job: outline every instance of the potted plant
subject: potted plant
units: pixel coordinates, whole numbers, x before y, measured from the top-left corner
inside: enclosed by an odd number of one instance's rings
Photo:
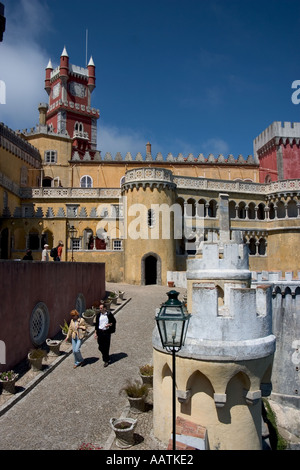
[[[113,304],[117,304],[118,294],[115,292],[110,292],[108,298],[108,299],[112,301]]]
[[[103,301],[104,305],[109,312],[111,304],[112,303],[112,299],[106,298],[108,299],[106,299]]]
[[[123,297],[125,293],[124,291],[118,291],[118,295],[121,301],[122,299],[123,301]]]
[[[139,369],[140,373],[143,383],[150,386],[151,388],[153,385],[153,365],[146,364],[146,365],[141,366]]]
[[[16,382],[18,378],[18,374],[16,373],[12,370],[0,373],[0,381],[2,384],[2,393],[5,394],[14,394],[15,392],[15,382]]]
[[[116,436],[116,445],[121,448],[126,448],[131,447],[134,443],[134,430],[137,424],[137,420],[130,418],[119,418],[121,419],[114,418],[110,418],[110,424]]]
[[[125,392],[129,402],[132,413],[141,413],[145,411],[145,401],[148,394],[148,386],[136,380],[137,381],[128,381],[125,387],[120,390]]]
[[[47,354],[45,350],[38,348],[36,349],[32,349],[28,354],[28,359],[30,363],[31,367],[33,371],[38,371],[42,370],[43,364],[43,359],[47,359]]]
[[[94,309],[86,309],[82,314],[83,319],[85,320],[88,325],[93,326],[94,322],[94,319],[96,312]]]
[[[59,356],[60,354],[60,346],[62,341],[60,340],[52,340],[48,338],[47,340],[46,338],[46,343],[50,350],[50,355],[55,356]]]
[[[67,336],[69,328],[68,324],[67,324],[66,320],[64,320],[64,324],[62,325],[60,325],[61,330],[63,335],[66,336]]]

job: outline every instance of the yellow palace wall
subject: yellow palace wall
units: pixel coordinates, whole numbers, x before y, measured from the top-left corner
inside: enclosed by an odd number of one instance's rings
[[[244,396],[244,388],[255,391],[260,390],[261,380],[268,381],[273,357],[270,356],[256,360],[231,362],[205,361],[183,358],[176,354],[176,388],[183,391],[190,390],[191,398],[185,403],[180,404],[176,398],[176,411],[175,415],[199,423],[207,429],[209,440],[209,449],[214,450],[261,450],[261,436],[259,432],[261,428],[261,400],[252,405],[247,405]],[[155,436],[167,444],[172,431],[172,401],[170,397],[172,393],[172,355],[153,349],[153,355],[154,375],[153,380],[156,385],[154,389],[154,410],[153,423]],[[226,394],[227,399],[223,408],[217,408],[214,399],[214,394]]]

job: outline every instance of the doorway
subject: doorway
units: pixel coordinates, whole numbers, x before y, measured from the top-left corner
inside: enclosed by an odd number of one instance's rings
[[[143,256],[141,266],[141,285],[151,285],[156,284],[161,285],[161,261],[159,256],[155,253],[148,253]]]
[[[145,260],[145,285],[157,284],[157,259],[153,256],[149,255]]]

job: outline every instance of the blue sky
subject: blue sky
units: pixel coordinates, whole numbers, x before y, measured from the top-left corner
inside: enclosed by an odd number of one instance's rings
[[[146,142],[151,141],[153,156],[160,152],[166,157],[169,152],[176,156],[180,153],[207,156],[211,153],[237,156],[253,154],[253,139],[274,121],[289,121],[300,122],[300,106],[292,103],[292,82],[300,79],[300,0],[138,0],[0,0],[5,4],[6,28],[0,48],[0,79],[6,82],[6,104],[0,104],[0,120],[14,130],[34,127],[38,121],[38,103],[48,101],[44,87],[44,71],[50,57],[55,67],[65,45],[72,64],[86,66],[86,30],[88,30],[88,59],[92,55],[96,68],[96,87],[92,96],[92,105],[100,110],[98,125],[98,148],[103,154],[110,151],[114,156],[119,150],[123,156],[129,151],[134,157],[138,151],[144,155]]]

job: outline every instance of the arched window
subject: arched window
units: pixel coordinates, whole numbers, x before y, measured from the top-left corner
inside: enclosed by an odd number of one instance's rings
[[[80,122],[76,122],[74,126],[74,131],[81,132],[85,131],[84,130],[84,127],[82,123]]]
[[[261,238],[259,241],[258,250],[258,254],[261,255],[265,255],[266,253],[266,243],[265,239]]]
[[[275,219],[275,210],[274,203],[270,203],[269,206],[269,219]]]
[[[238,218],[241,219],[245,219],[246,217],[246,209],[245,211],[246,204],[244,202],[240,202],[238,208]]]
[[[188,199],[186,207],[186,215],[190,217],[194,217],[195,215],[196,210],[195,205],[195,200],[191,198],[189,199]]]
[[[264,204],[260,203],[258,206],[257,217],[260,220],[264,220],[265,218],[265,213],[264,208],[265,208]]]
[[[91,177],[87,175],[81,177],[80,182],[80,187],[83,188],[89,188],[93,187],[93,181]]]
[[[154,226],[155,222],[155,213],[153,209],[149,209],[148,212],[148,218],[147,222],[149,227],[152,228]]]
[[[208,216],[211,217],[215,218],[216,216],[217,208],[217,204],[215,200],[211,200],[209,203],[208,210]]]
[[[281,201],[279,201],[277,205],[277,218],[285,218],[285,207],[283,202]]]
[[[255,219],[255,205],[252,201],[250,204],[249,202],[248,211],[248,218],[251,219]]]
[[[235,210],[236,205],[235,201],[230,201],[229,204],[229,215],[230,219],[232,219],[236,218],[236,208]]]
[[[197,216],[201,217],[205,217],[206,215],[206,200],[202,199],[200,199],[197,204]]]
[[[249,255],[256,255],[256,240],[253,238],[251,238],[249,242]]]
[[[265,183],[269,184],[270,183],[272,182],[271,176],[269,175],[270,174],[266,175],[265,179]]]
[[[297,217],[297,206],[296,201],[292,200],[288,202],[288,217],[293,217],[293,218]]]

